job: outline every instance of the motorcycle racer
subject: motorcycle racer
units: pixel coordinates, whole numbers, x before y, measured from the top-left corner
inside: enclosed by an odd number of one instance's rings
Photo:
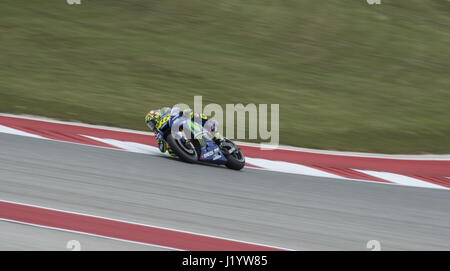
[[[223,138],[217,130],[218,126],[218,122],[215,120],[209,120],[205,115],[201,114],[195,113],[190,109],[187,109],[182,112],[182,116],[189,117],[194,121],[196,119],[201,119],[203,127],[207,130],[211,132],[214,137],[214,141],[220,146]],[[158,132],[162,124],[161,122],[167,114],[171,114],[172,108],[168,107],[163,107],[160,109],[152,110],[148,112],[145,118],[146,123],[149,129],[153,132]],[[175,156],[175,154],[170,148],[165,141],[161,140],[157,138],[157,141],[159,149],[162,153],[168,152],[171,156]]]

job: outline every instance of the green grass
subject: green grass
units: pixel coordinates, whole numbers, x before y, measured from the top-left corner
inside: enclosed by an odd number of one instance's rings
[[[0,11],[0,112],[23,113],[144,130],[143,117],[149,109],[181,102],[192,104],[194,95],[203,95],[203,103],[259,103],[280,105],[280,139],[282,144],[324,149],[394,153],[450,153],[450,2],[446,0],[383,0],[381,5],[368,5],[365,0],[228,0],[224,1],[186,0],[83,0],[81,5],[69,5],[63,0],[2,0]]]

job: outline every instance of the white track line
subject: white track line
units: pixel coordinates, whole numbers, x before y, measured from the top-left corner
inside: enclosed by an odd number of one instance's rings
[[[261,167],[268,170],[286,173],[291,173],[305,175],[320,177],[323,177],[339,179],[348,179],[341,176],[333,174],[323,171],[309,167],[297,164],[281,161],[273,161],[264,159],[256,158],[252,158],[246,157],[246,162],[247,162],[253,165]]]
[[[366,170],[358,170],[354,169],[354,170],[373,176],[386,180],[393,182],[397,184],[408,186],[421,187],[427,188],[444,189],[448,189],[448,188],[428,182],[402,175],[388,172],[382,172]]]
[[[245,241],[234,239],[221,237],[213,235],[197,233],[193,232],[164,227],[146,224],[134,222],[118,219],[110,218],[94,215],[84,213],[69,211],[58,209],[40,206],[37,205],[18,202],[0,199],[0,201],[8,203],[16,204],[20,205],[33,207],[43,209],[72,214],[85,216],[90,217],[103,219],[118,222],[142,226],[146,227],[155,228],[176,232],[184,233],[188,234],[201,236],[218,239],[236,242],[254,245],[272,248],[289,251],[293,250],[281,247],[269,245],[253,242]],[[6,219],[0,219],[1,220],[8,220]],[[170,246],[166,248],[171,248]],[[14,221],[16,220],[11,220]]]
[[[134,142],[126,141],[114,140],[116,139],[99,138],[85,135],[81,135],[84,137],[90,138],[90,139],[111,145],[130,152],[141,153],[152,155],[166,155],[171,156],[166,153],[164,153],[164,154],[160,152],[159,148],[148,145],[138,143]]]
[[[266,151],[273,150],[273,151],[280,150],[284,150],[288,151],[305,153],[320,154],[342,156],[368,158],[390,159],[395,160],[404,160],[435,161],[450,161],[450,154],[416,154],[418,155],[410,154],[393,154],[371,153],[349,152],[344,151],[322,150],[305,148],[282,145],[279,145],[275,148],[270,145],[265,146],[264,144],[260,143],[254,143],[246,142],[234,141],[237,145],[259,148]]]
[[[47,138],[41,137],[41,136],[30,133],[25,132],[20,130],[14,129],[6,126],[0,125],[0,133],[4,133],[16,135],[23,136],[31,137],[36,138],[45,139]]]
[[[151,247],[156,247],[164,249],[181,251],[185,251],[180,249],[176,248],[152,244],[140,242],[117,238],[94,234],[89,233],[85,232],[70,230],[62,228],[59,228],[47,226],[31,223],[24,222],[16,220],[12,220],[8,219],[0,218],[0,221],[15,223],[41,228],[55,230],[72,233],[85,235],[95,237],[113,240],[136,244],[143,245]]]

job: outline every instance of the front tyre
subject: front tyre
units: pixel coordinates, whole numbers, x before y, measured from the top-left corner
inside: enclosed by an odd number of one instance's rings
[[[171,135],[173,134],[169,134],[166,139],[173,152],[183,161],[190,163],[194,163],[198,161],[198,155],[196,149],[192,143],[188,141],[184,143],[179,140],[180,139],[176,139]]]
[[[225,139],[224,149],[227,150],[232,146],[236,148],[236,149],[233,153],[229,154],[227,154],[227,161],[226,166],[231,169],[236,170],[241,170],[245,165],[245,157],[241,150],[237,147],[234,143],[227,139]]]

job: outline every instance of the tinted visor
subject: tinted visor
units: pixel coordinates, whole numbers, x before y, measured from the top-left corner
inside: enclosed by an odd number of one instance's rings
[[[147,126],[148,126],[150,130],[155,131],[156,121],[153,119],[147,122]]]

